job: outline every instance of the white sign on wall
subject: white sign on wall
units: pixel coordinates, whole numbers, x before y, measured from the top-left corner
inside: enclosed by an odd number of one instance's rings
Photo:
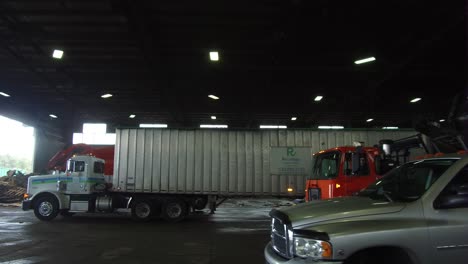
[[[270,158],[270,174],[279,175],[310,175],[312,167],[312,151],[310,147],[271,147]]]

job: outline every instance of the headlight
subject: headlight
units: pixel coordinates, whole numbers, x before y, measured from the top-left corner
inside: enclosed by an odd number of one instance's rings
[[[325,241],[310,239],[299,237],[294,237],[295,254],[300,257],[305,258],[310,257],[315,259],[330,258],[332,255],[332,249],[331,244]]]

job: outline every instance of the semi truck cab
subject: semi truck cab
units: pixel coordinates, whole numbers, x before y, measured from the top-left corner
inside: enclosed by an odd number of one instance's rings
[[[380,177],[380,158],[378,149],[373,147],[351,146],[343,146],[321,151],[315,154],[313,158],[313,164],[312,175],[306,180],[305,200],[308,201],[333,198],[335,197],[348,196],[359,191]]]
[[[28,181],[27,192],[24,196],[24,200],[22,206],[23,210],[33,209],[36,216],[42,220],[50,220],[56,217],[58,213],[66,214],[76,212],[83,212],[94,211],[99,200],[103,199],[99,196],[106,192],[107,186],[104,175],[104,160],[91,156],[88,155],[84,156],[76,156],[68,160],[66,172],[54,172],[54,174],[33,176],[29,177]]]

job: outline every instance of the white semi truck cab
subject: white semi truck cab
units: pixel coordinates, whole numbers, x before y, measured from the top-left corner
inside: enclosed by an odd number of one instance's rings
[[[113,202],[116,202],[115,195],[110,195],[106,192],[110,186],[106,181],[104,174],[104,160],[91,156],[76,156],[67,161],[67,171],[61,173],[57,172],[49,175],[30,176],[28,180],[27,192],[24,196],[23,206],[23,210],[33,209],[36,216],[42,220],[50,220],[56,217],[59,213],[66,215],[73,213],[80,212],[111,211]],[[124,201],[126,197],[119,197]]]

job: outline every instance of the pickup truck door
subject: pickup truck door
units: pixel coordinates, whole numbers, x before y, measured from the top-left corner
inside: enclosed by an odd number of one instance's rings
[[[433,203],[427,203],[425,210],[425,214],[427,219],[429,234],[431,239],[432,251],[434,254],[434,263],[466,264],[468,259],[468,204],[462,204],[448,208],[435,209]],[[452,195],[458,195],[453,191],[463,185],[468,186],[468,166],[465,166],[450,182],[438,196],[434,201],[437,203],[437,200],[451,192]],[[462,193],[460,195],[468,195]]]

